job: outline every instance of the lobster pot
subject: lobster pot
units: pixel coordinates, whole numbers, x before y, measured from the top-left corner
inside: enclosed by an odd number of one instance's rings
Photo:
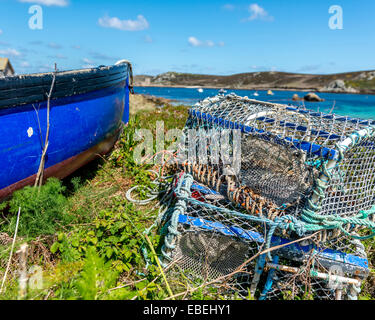
[[[182,169],[192,174],[194,178],[219,192],[251,214],[272,219],[288,215],[310,222],[314,217],[306,217],[306,213],[322,216],[333,216],[345,218],[356,217],[365,211],[368,219],[374,221],[375,169],[375,121],[357,119],[307,110],[289,106],[258,101],[230,94],[205,99],[191,108],[179,149],[179,161]],[[365,224],[354,227],[351,222],[344,225],[348,233],[359,231]]]
[[[275,247],[272,260],[263,252],[267,247],[269,228],[266,220],[250,215],[244,208],[240,208],[220,193],[194,180],[190,174],[179,173],[174,181],[171,193],[175,195],[175,201],[167,211],[161,231],[164,236],[162,264],[167,267],[171,285],[178,286],[181,281],[188,281],[190,287],[197,287],[204,283],[210,283],[210,287],[226,298],[246,298],[250,296],[262,299],[278,299],[289,294],[283,285],[292,279],[296,280],[297,289],[292,292],[294,297],[299,297],[304,287],[300,279],[311,279],[309,283],[313,283],[308,292],[318,299],[335,298],[335,292],[329,288],[324,292],[319,287],[319,283],[327,279],[310,277],[310,269],[326,274],[338,266],[345,276],[363,279],[368,275],[368,264],[363,247],[359,241],[353,239],[350,247],[338,238],[324,242],[332,248],[321,247],[313,241],[307,240],[302,243],[289,243],[293,240],[274,235],[270,240],[271,247]],[[301,269],[294,273],[286,272],[282,275],[284,271],[270,268],[271,261],[278,266],[290,266]],[[352,251],[349,253],[337,250],[339,246]]]
[[[169,272],[171,285],[177,279],[181,280],[178,276],[179,272],[183,274],[185,279],[189,279],[191,286],[195,286],[218,279],[211,286],[228,298],[246,298],[249,294],[249,290],[253,279],[256,260],[254,256],[264,247],[264,240],[262,235],[265,231],[264,226],[246,219],[241,213],[234,211],[235,206],[218,193],[194,181],[190,187],[189,195],[186,199],[178,201],[172,208],[173,213],[167,220],[163,228],[166,242],[173,246],[164,245],[162,250],[165,255],[163,262],[172,266]],[[180,190],[174,190],[178,197],[180,196]]]
[[[313,278],[306,272],[300,271],[301,274],[286,271],[282,271],[275,269],[271,269],[269,272],[270,276],[268,280],[272,287],[264,296],[268,300],[336,300],[337,295],[336,293],[338,289],[330,288],[327,280]],[[345,290],[344,296],[347,296],[346,291],[349,286],[344,286]]]
[[[369,266],[365,248],[359,240],[345,237],[338,237],[333,240],[325,242],[326,247],[319,246],[313,241],[309,240],[293,243],[275,250],[272,256],[272,260],[267,260],[263,262],[263,282],[264,286],[259,298],[265,300],[356,300],[361,290],[362,281],[366,279],[369,273]],[[274,238],[274,245],[285,243],[286,239]],[[339,249],[342,247],[345,251]]]
[[[274,256],[272,262],[265,265],[265,279],[263,290],[260,296],[261,300],[357,300],[360,292],[362,282],[367,276],[369,271],[368,268],[367,258],[363,257],[347,255],[343,261],[334,256],[334,254],[326,254],[319,257],[319,254],[309,256],[310,260],[303,263],[299,261],[286,259],[282,254]]]

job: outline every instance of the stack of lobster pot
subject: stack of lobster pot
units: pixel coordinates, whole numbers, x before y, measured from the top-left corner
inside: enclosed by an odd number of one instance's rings
[[[357,299],[363,281],[370,271],[362,240],[373,236],[375,211],[375,122],[259,101],[230,94],[206,99],[192,107],[179,146],[177,161],[179,166],[172,184],[174,199],[164,219],[162,231],[165,236],[161,260],[170,273],[179,272],[195,286],[207,283],[217,292],[227,297],[270,299]]]

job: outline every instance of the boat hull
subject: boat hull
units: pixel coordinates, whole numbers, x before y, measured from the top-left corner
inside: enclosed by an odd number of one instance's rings
[[[100,154],[104,154],[110,151],[117,139],[123,122],[127,123],[129,115],[129,89],[128,78],[124,78],[103,88],[88,92],[66,96],[51,100],[49,141],[45,161],[44,179],[53,176],[60,178],[64,178]],[[0,109],[0,199],[5,198],[18,189],[34,183],[42,156],[47,127],[47,101],[40,101],[36,103],[32,103]]]

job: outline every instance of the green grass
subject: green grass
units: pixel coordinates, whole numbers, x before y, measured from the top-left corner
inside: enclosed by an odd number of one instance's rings
[[[177,128],[182,129],[186,121],[188,114],[188,107],[184,106],[167,106],[169,107],[159,109],[146,113],[139,113],[139,124],[141,128],[150,129],[155,132],[156,125],[156,121],[163,121],[165,130]]]
[[[134,163],[132,152],[138,142],[134,141],[134,131],[138,128],[147,128],[155,131],[155,122],[164,120],[166,131],[174,127],[183,128],[187,117],[187,107],[167,106],[161,109],[141,113],[130,120],[111,155],[96,160],[62,181],[50,179],[39,191],[31,186],[14,193],[11,199],[1,204],[0,232],[9,240],[14,234],[17,209],[21,206],[21,215],[15,252],[23,242],[29,243],[28,267],[39,264],[43,269],[43,283],[42,288],[29,287],[27,299],[162,299],[168,296],[165,284],[157,267],[152,266],[146,270],[144,260],[140,252],[147,244],[142,234],[156,219],[157,209],[150,210],[152,205],[144,207],[137,207],[125,200],[125,193],[132,185],[140,183],[147,184],[150,180],[148,170],[150,165],[140,166]],[[15,253],[1,299],[18,299],[18,261]],[[9,257],[10,243],[0,244],[0,276],[2,280]],[[149,236],[155,248],[159,245],[159,236],[155,234]],[[151,254],[150,259],[155,263],[155,258]]]
[[[345,81],[346,85],[346,86],[350,86],[357,89],[364,90],[370,90],[374,91],[375,89],[375,78],[371,80],[349,80]]]

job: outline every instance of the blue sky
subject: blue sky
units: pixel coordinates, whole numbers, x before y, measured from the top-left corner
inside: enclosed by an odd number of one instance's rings
[[[288,0],[212,1],[208,0],[172,1],[139,0],[135,1],[119,0],[98,1],[94,0],[0,0],[0,56],[8,56],[18,73],[50,71],[55,61],[60,70],[112,64],[119,59],[127,59],[133,63],[135,74],[155,74],[171,71],[212,74],[229,74],[269,70],[318,74],[375,69],[375,1],[371,0]],[[43,8],[43,30],[33,30],[29,28],[29,7],[37,3]],[[333,30],[329,28],[328,21],[332,15],[328,11],[331,5],[340,5],[343,11],[343,30]]]

